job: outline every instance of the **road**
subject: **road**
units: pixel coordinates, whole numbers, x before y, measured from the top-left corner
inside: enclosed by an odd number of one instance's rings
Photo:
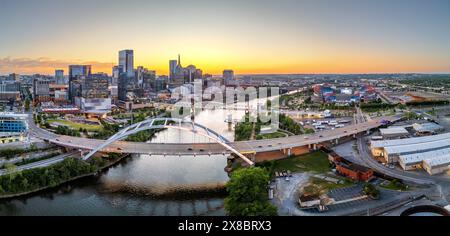
[[[28,164],[22,165],[16,167],[16,171],[21,171],[29,169],[44,167],[52,165],[62,161],[67,158],[77,154],[79,153],[75,151],[73,152],[65,153],[54,157],[39,161],[33,162]],[[0,176],[5,174],[8,172],[4,169],[0,169]]]
[[[440,183],[446,183],[450,182],[450,178],[443,176],[430,176],[426,174],[401,170],[396,168],[390,168],[381,164],[377,160],[372,157],[371,152],[367,143],[369,139],[363,135],[357,135],[357,145],[359,152],[359,158],[363,161],[364,165],[373,169],[378,172],[394,178],[401,179],[408,182],[425,185],[430,185]],[[360,109],[359,109],[356,116],[357,122],[364,122],[366,118]]]
[[[364,132],[367,130],[379,127],[382,119],[396,121],[400,117],[391,117],[377,118],[366,122],[348,126],[333,130],[328,130],[321,132],[312,134],[292,136],[281,138],[262,140],[241,141],[227,143],[232,147],[241,153],[246,152],[260,152],[277,151],[291,148],[311,145],[329,141],[333,141],[337,139],[354,135]],[[227,154],[231,152],[219,144],[215,143],[145,143],[118,141],[101,150],[108,152],[139,154],[170,155],[194,155],[217,154]],[[32,135],[60,146],[87,150],[91,150],[99,146],[106,141],[93,139],[65,136],[58,135],[42,129],[36,126],[33,121],[32,117],[30,117],[29,127]]]

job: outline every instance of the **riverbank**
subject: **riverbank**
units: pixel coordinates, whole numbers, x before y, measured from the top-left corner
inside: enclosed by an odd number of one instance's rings
[[[130,156],[129,154],[125,154],[120,156],[112,161],[110,161],[105,165],[101,167],[100,167],[95,171],[77,176],[71,178],[67,180],[60,182],[55,185],[49,185],[32,190],[24,192],[11,194],[0,195],[0,199],[9,199],[19,197],[21,197],[39,192],[45,190],[58,187],[64,184],[77,180],[88,177],[95,176],[105,170],[116,165],[117,164],[122,160],[125,158]]]

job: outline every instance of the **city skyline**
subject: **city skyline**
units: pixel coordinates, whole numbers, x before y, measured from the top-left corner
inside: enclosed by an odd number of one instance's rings
[[[236,74],[255,74],[336,73],[340,74],[355,73],[450,73],[450,30],[445,24],[450,21],[450,2],[438,0],[426,2],[422,1],[322,1],[229,1],[131,1],[123,4],[118,1],[97,1],[86,7],[87,1],[64,1],[44,0],[37,2],[5,0],[0,3],[0,26],[3,30],[0,40],[0,74],[18,73],[23,74],[54,74],[55,69],[67,69],[70,64],[90,64],[94,73],[103,72],[111,74],[113,66],[117,65],[117,52],[124,49],[134,49],[134,67],[141,66],[154,70],[159,74],[169,74],[169,60],[176,59],[178,54],[182,55],[185,66],[192,64],[202,68],[205,73],[220,74],[226,69],[233,69]],[[83,18],[72,17],[83,11]]]

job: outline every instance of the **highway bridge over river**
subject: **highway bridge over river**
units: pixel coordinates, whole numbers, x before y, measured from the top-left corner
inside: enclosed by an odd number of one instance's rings
[[[82,150],[87,153],[83,158],[87,159],[97,152],[106,152],[138,154],[183,156],[184,155],[194,156],[199,155],[230,155],[232,152],[252,166],[256,162],[277,159],[293,155],[298,155],[306,153],[312,150],[317,150],[322,144],[338,144],[342,139],[351,138],[355,138],[357,134],[363,133],[379,127],[383,125],[385,121],[395,122],[401,118],[398,116],[385,117],[375,118],[363,123],[354,124],[332,130],[323,131],[318,133],[292,136],[273,139],[230,142],[208,128],[189,121],[166,118],[150,119],[133,125],[122,130],[108,140],[102,140],[58,135],[42,129],[36,126],[31,117],[29,124],[30,131],[34,136],[60,146]],[[174,128],[201,135],[210,139],[211,143],[152,143],[119,141],[137,132],[149,129],[160,129],[162,128]]]

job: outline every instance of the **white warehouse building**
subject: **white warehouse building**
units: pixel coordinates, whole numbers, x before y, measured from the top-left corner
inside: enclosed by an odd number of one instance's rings
[[[449,170],[450,160],[450,155],[443,155],[445,156],[441,156],[424,160],[423,163],[423,168],[431,175],[432,175],[448,171]]]
[[[412,170],[422,168],[426,170],[430,175],[444,172],[449,169],[450,161],[450,133],[445,133],[445,134],[430,136],[392,140],[372,141],[371,142],[372,155],[384,157],[387,163],[394,163],[398,162],[401,167],[405,170]]]
[[[446,155],[450,155],[450,148],[446,148],[442,149],[433,151],[404,155],[400,155],[398,161],[399,159],[399,165],[405,170],[411,170],[418,169],[423,167],[423,161],[427,159],[429,159],[433,157],[437,157]]]

